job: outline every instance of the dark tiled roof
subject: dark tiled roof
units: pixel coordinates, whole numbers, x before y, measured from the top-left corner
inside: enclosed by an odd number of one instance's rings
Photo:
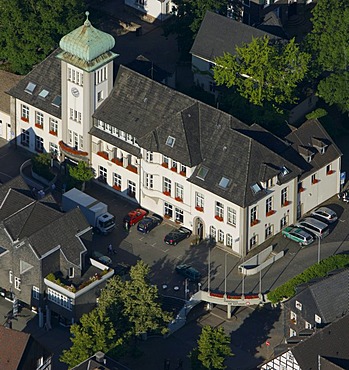
[[[207,11],[194,42],[190,52],[191,54],[212,62],[217,57],[221,56],[225,53],[235,54],[235,50],[236,46],[241,46],[245,43],[250,43],[252,39],[268,35],[272,39],[276,39],[277,37],[264,31],[212,12]]]
[[[131,370],[107,356],[103,357],[102,363],[97,361],[96,355],[98,354],[103,355],[103,353],[101,352],[97,352],[96,354],[92,356],[70,370]]]
[[[30,338],[30,334],[25,333],[10,329],[0,325],[0,369],[13,370],[18,370],[22,357],[28,344]]]
[[[9,94],[14,97],[54,116],[60,119],[61,115],[61,107],[57,107],[51,104],[55,97],[61,94],[61,68],[60,61],[55,56],[62,50],[57,49],[52,53],[43,61],[39,64],[15,86],[9,90]],[[32,94],[25,92],[25,90],[29,82],[36,84],[36,86]],[[49,93],[45,99],[38,96],[43,89],[47,90]]]
[[[9,95],[5,93],[7,91],[17,84],[23,77],[3,70],[0,70],[0,79],[1,83],[0,98],[0,111],[2,111],[9,114],[10,112],[10,97]]]
[[[257,26],[257,28],[263,31],[283,39],[287,39],[288,38],[284,30],[283,31],[282,23],[280,19],[276,14],[275,12],[271,11],[265,15],[261,24]]]
[[[30,189],[21,176],[20,175],[16,177],[5,183],[1,185],[0,186],[0,204],[7,194],[9,189],[11,189],[15,190],[20,193],[29,197],[33,197]]]
[[[3,221],[9,217],[15,214],[22,209],[31,205],[35,203],[35,200],[27,196],[20,193],[16,190],[12,189],[7,189],[6,195],[1,200],[0,217],[0,221]]]

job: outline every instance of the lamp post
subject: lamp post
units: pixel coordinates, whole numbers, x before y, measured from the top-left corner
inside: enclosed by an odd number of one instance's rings
[[[208,258],[209,256],[208,261],[208,293],[210,293],[210,284],[211,268],[211,247],[209,243],[209,253]]]
[[[227,295],[227,252],[225,255],[225,266],[224,281],[224,293],[226,298]]]
[[[321,248],[321,244],[320,237],[318,237],[318,258],[317,262],[320,263],[320,258],[321,258],[320,254]]]

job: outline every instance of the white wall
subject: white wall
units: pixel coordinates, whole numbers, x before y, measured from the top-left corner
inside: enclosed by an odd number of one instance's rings
[[[141,1],[133,0],[125,0],[125,4],[143,13],[161,21],[165,20],[171,15],[170,13],[174,4],[170,0],[166,0],[163,2],[159,0],[144,0],[144,5],[140,5]]]
[[[15,133],[14,132],[11,128],[11,123],[10,114],[0,111],[0,138],[2,138],[9,141],[15,137]]]

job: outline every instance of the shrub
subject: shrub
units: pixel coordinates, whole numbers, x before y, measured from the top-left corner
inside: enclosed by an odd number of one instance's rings
[[[32,163],[32,170],[38,175],[50,181],[54,178],[54,174],[50,171],[51,161],[51,154],[49,153],[41,153],[36,155],[31,159]]]
[[[317,108],[317,109],[313,111],[306,115],[306,118],[309,119],[315,119],[323,117],[327,115],[328,114],[326,110],[322,108]]]
[[[49,273],[46,277],[46,279],[50,281],[55,282],[56,279],[54,274],[53,273]]]
[[[322,277],[327,276],[328,272],[349,266],[349,255],[343,255],[335,255],[323,260],[319,263],[314,264],[293,278],[277,288],[272,291],[268,293],[267,297],[272,303],[276,303],[289,298],[293,297],[296,293],[296,287],[301,284],[308,282],[313,279],[318,277]]]

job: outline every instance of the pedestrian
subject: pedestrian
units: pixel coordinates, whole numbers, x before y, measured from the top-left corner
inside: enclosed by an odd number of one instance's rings
[[[110,256],[113,252],[113,249],[112,244],[109,244],[108,249],[108,253]]]
[[[129,231],[129,222],[127,221],[125,221],[124,226],[126,231]]]

